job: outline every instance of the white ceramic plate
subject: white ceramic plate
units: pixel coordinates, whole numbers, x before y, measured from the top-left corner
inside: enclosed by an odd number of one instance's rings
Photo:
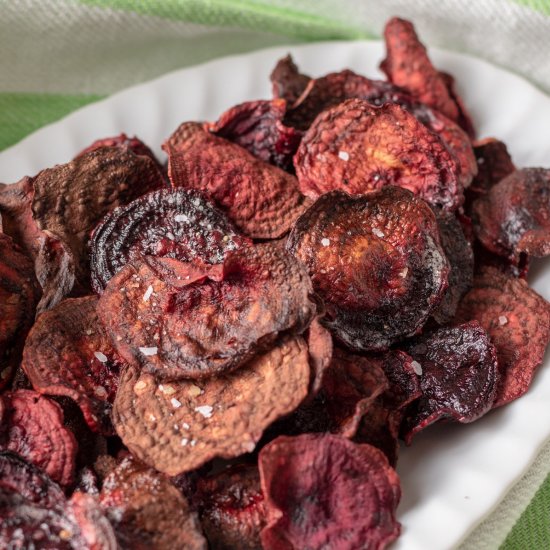
[[[226,108],[246,100],[270,97],[269,74],[276,60],[290,51],[301,69],[314,76],[348,67],[369,76],[379,76],[377,65],[384,55],[381,42],[331,42],[270,49],[251,54],[227,58],[172,73],[147,83],[131,88],[76,112],[62,120],[38,131],[17,145],[0,154],[0,181],[12,182],[56,163],[65,162],[95,139],[124,132],[138,135],[161,156],[160,144],[183,120],[214,120]],[[418,437],[411,448],[402,450],[398,470],[402,479],[403,499],[399,509],[399,518],[403,525],[402,536],[393,548],[397,550],[438,550],[454,547],[492,509],[527,468],[550,433],[550,368],[544,364],[528,394],[508,407],[495,411],[472,425],[436,425]],[[444,51],[433,51],[433,60],[438,67],[455,75],[462,95],[473,116],[480,136],[496,136],[507,142],[517,166],[549,166],[550,159],[550,99],[519,77],[474,58]],[[550,299],[550,265],[538,264],[531,281],[538,292]]]

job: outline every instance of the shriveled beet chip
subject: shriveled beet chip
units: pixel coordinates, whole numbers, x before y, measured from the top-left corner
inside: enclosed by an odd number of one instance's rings
[[[34,389],[42,394],[69,397],[78,404],[88,425],[93,430],[110,436],[113,432],[110,416],[111,408],[117,389],[120,370],[124,363],[115,350],[111,341],[98,319],[96,308],[98,299],[95,295],[81,298],[64,300],[54,308],[39,316],[26,341],[22,366]]]
[[[448,287],[441,302],[433,314],[433,318],[442,325],[452,320],[461,299],[468,290],[472,287],[474,271],[474,258],[472,246],[465,236],[460,223],[453,213],[445,212],[436,212],[441,241],[441,245],[450,264],[450,270],[448,278]]]
[[[471,116],[462,98],[457,91],[455,78],[450,74],[439,70],[439,75],[443,80],[447,88],[448,93],[450,97],[454,102],[458,110],[458,118],[456,121],[458,124],[472,140],[476,138],[476,130]]]
[[[366,351],[387,349],[391,344],[418,331],[440,301],[447,286],[448,263],[440,246],[437,224],[434,214],[426,203],[408,191],[394,186],[390,186],[367,196],[350,196],[340,191],[328,193],[320,198],[297,222],[288,239],[288,249],[305,264],[312,279],[314,289],[324,300],[328,316],[322,321],[338,339],[353,349]]]
[[[521,253],[538,257],[550,255],[550,169],[540,168],[526,168],[514,172],[492,187],[487,194],[477,199],[472,206],[472,218],[477,237],[488,250],[517,263]]]
[[[95,229],[90,243],[91,255],[91,276],[92,286],[96,292],[101,293],[108,281],[125,265],[146,255],[174,258],[186,262],[197,259],[210,264],[222,263],[225,253],[250,243],[248,239],[238,235],[238,231],[222,212],[197,191],[184,189],[175,190],[158,190],[145,195],[124,206],[119,207],[110,212]]]
[[[401,493],[398,476],[380,451],[369,445],[358,445],[342,437],[328,434],[307,434],[295,437],[279,437],[261,450],[259,457],[261,484],[267,508],[268,524],[262,531],[261,539],[264,550],[315,549],[332,548],[342,550],[354,550],[358,548],[383,548],[400,535],[400,525],[395,519],[395,510],[399,502]]]
[[[260,485],[259,472],[256,465],[248,464],[237,464],[215,475],[199,479],[197,486],[197,503],[201,522],[211,550],[261,550],[260,531],[265,525],[265,505]]]
[[[451,419],[463,423],[468,423],[476,420],[491,409],[496,395],[499,378],[496,351],[487,334],[476,320],[454,327],[441,328],[421,336],[408,344],[406,350],[414,359],[419,370],[422,395],[413,405],[405,417],[403,429],[405,442],[409,445],[416,434],[431,424],[442,419]]]
[[[46,508],[63,508],[66,500],[65,496],[60,486],[56,483],[45,473],[40,468],[25,460],[18,455],[11,452],[2,451],[0,454],[0,491],[18,493],[28,501]]]
[[[105,478],[100,496],[100,503],[113,526],[121,548],[130,548],[134,550],[169,550],[173,549],[206,550],[207,546],[205,538],[202,534],[197,516],[190,509],[188,503],[177,488],[164,475],[128,456]]]
[[[331,190],[340,189],[353,194],[364,194],[391,184],[409,189],[434,205],[449,210],[455,210],[462,202],[462,191],[459,179],[458,165],[439,137],[430,131],[413,116],[396,104],[386,104],[378,108],[362,100],[350,99],[321,113],[304,136],[294,160],[301,191],[313,199]]]
[[[103,138],[95,141],[79,153],[76,158],[81,156],[89,152],[105,147],[120,147],[128,149],[135,154],[149,157],[159,165],[158,161],[151,149],[144,143],[140,139],[135,136],[131,138],[124,133],[119,134],[121,135],[111,137]]]
[[[272,84],[272,91],[274,98],[281,98],[285,100],[290,104],[294,103],[298,99],[305,89],[311,79],[306,75],[300,74],[298,69],[290,54],[279,60],[270,75],[270,79]]]
[[[58,404],[31,390],[18,390],[14,392],[7,392],[0,396],[0,449],[16,453],[45,471],[53,480],[64,486],[69,485],[73,479],[75,468],[75,458],[77,450],[77,442],[71,431],[64,427],[62,410]]]
[[[165,276],[158,276],[147,263],[129,264],[110,281],[99,301],[98,315],[114,338],[118,351],[129,363],[138,364],[149,372],[157,373],[165,378],[203,378],[239,367],[259,352],[269,349],[278,336],[285,333],[300,334],[307,328],[317,312],[317,305],[310,297],[313,292],[310,280],[303,266],[287,252],[268,243],[238,250],[227,254],[223,267],[217,266],[215,273],[204,271],[200,279],[189,278],[188,265],[171,260],[181,280],[179,289],[169,285]],[[167,259],[155,259],[158,265],[166,265]]]
[[[324,372],[329,366],[331,362],[333,353],[333,341],[330,333],[321,323],[319,318],[314,318],[307,332],[307,339],[312,377],[310,387],[309,398],[317,394],[322,384]]]
[[[286,234],[295,220],[305,210],[305,199],[298,189],[298,183],[295,177],[276,167],[263,162],[238,145],[185,122],[163,146],[169,157],[169,176],[173,186],[201,190],[215,200],[217,204],[225,210],[232,221],[248,236],[260,239],[272,239]]]
[[[300,131],[282,123],[286,113],[287,102],[283,99],[275,99],[273,100],[262,100],[246,102],[233,107],[221,115],[217,122],[205,124],[205,128],[216,135],[226,139],[239,145],[258,158],[284,170],[292,172],[293,168],[292,158],[298,148],[302,135]]]
[[[197,383],[191,380],[159,384],[151,374],[140,374],[134,369],[129,369],[123,374],[113,409],[113,422],[124,443],[135,456],[164,473],[175,475],[195,469],[215,457],[229,458],[253,451],[265,428],[278,418],[293,411],[307,395],[310,376],[307,347],[300,337],[289,340],[284,340],[267,353],[257,357],[236,372]]]
[[[545,350],[550,338],[550,306],[546,301],[529,287],[525,281],[508,276],[493,268],[486,268],[484,272],[477,276],[474,281],[474,287],[463,299],[457,312],[457,319],[462,322],[476,319],[487,332],[492,342],[496,346],[500,376],[494,407],[501,406],[523,395],[528,389],[537,368],[542,362]]]

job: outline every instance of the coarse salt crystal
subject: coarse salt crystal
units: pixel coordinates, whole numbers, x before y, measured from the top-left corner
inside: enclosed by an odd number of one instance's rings
[[[174,398],[172,398],[170,402],[171,402],[171,405],[175,408],[179,408],[183,405],[182,404],[178,399]]]
[[[377,228],[374,228],[372,231],[373,234],[380,238],[383,238],[385,235],[382,231]]]
[[[340,151],[338,154],[338,156],[341,160],[348,161],[349,159],[349,153],[344,151]]]
[[[148,356],[152,356],[157,355],[158,348],[156,347],[139,347],[139,350],[143,355]]]
[[[191,442],[191,446],[195,447],[193,446],[195,446],[197,442],[196,440],[192,440]]]
[[[327,238],[323,238],[321,241],[322,246],[326,247],[330,245],[330,240]]]
[[[500,327],[501,326],[503,326],[507,324],[508,322],[508,320],[506,316],[501,315],[498,319]]]
[[[182,422],[182,427],[187,430],[191,429],[190,428],[190,425],[188,423],[184,422],[183,424]]]
[[[405,278],[407,276],[408,272],[408,267],[405,267],[399,274],[400,277]]]
[[[143,302],[147,302],[153,293],[153,287],[150,285],[149,285],[144,295],[143,296]]]
[[[194,410],[202,415],[206,418],[210,418],[212,416],[213,408],[214,407],[207,405],[203,405],[205,406],[200,406],[195,408]]]
[[[416,361],[412,361],[411,365],[415,373],[420,376],[421,374],[422,376],[422,368],[421,364]]]
[[[158,384],[160,385],[158,387],[160,391],[166,395],[171,395],[175,393],[176,391],[173,386],[169,385]]]
[[[94,355],[97,359],[99,361],[103,363],[107,362],[108,360],[107,356],[102,353],[102,352],[97,351],[93,353],[95,354]]]
[[[175,218],[174,218],[176,222],[184,222],[188,221],[189,218],[184,214],[180,214],[176,215]]]
[[[182,438],[181,443],[182,446],[186,446],[188,443],[189,442],[188,438]]]

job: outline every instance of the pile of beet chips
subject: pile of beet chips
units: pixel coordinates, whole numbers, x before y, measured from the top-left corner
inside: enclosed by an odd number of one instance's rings
[[[313,78],[300,73],[290,56],[279,61],[271,75],[274,99],[248,102],[233,107],[213,123],[183,122],[162,146],[168,157],[167,171],[142,141],[123,135],[97,141],[72,160],[0,188],[0,547],[28,549],[380,549],[400,536],[396,514],[401,488],[395,469],[400,438],[409,445],[418,433],[437,421],[468,423],[526,393],[550,338],[550,307],[525,283],[531,257],[550,255],[550,169],[515,167],[503,143],[493,138],[476,140],[473,125],[449,75],[436,70],[409,22],[393,18],[385,28],[387,81],[372,80],[348,70]]]

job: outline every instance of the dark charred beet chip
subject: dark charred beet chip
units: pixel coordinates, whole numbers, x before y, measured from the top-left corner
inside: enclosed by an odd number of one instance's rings
[[[0,491],[8,492],[11,491],[19,494],[31,503],[48,508],[63,508],[66,501],[65,496],[60,486],[56,483],[43,471],[33,464],[25,460],[18,455],[11,452],[4,451],[0,453]]]
[[[75,470],[75,458],[77,450],[77,443],[73,433],[63,425],[63,414],[60,405],[31,390],[18,390],[14,392],[7,392],[0,396],[0,449],[16,453],[43,470],[55,481],[64,486],[70,485],[73,479]]]
[[[89,152],[105,147],[120,147],[128,149],[137,155],[146,156],[160,165],[152,150],[136,136],[130,138],[124,133],[119,134],[121,135],[100,139],[95,141],[89,146],[79,153],[76,158],[77,158]]]
[[[100,504],[114,528],[120,547],[135,550],[169,550],[173,549],[206,550],[207,544],[202,534],[197,516],[190,509],[188,503],[177,488],[163,475],[128,456],[105,478],[100,496]]]
[[[236,372],[199,382],[188,380],[159,384],[152,375],[129,369],[123,374],[113,409],[113,422],[123,442],[136,457],[168,475],[175,475],[195,469],[215,457],[231,458],[253,451],[265,428],[274,421],[294,410],[307,395],[310,378],[307,347],[301,337],[289,340],[284,340],[270,351],[257,357]]]
[[[292,160],[301,140],[302,134],[299,130],[282,123],[287,109],[287,102],[283,99],[276,99],[272,100],[262,100],[246,102],[233,107],[221,115],[217,122],[205,124],[205,128],[216,135],[238,144],[256,157],[268,163],[290,172],[294,170]]]
[[[400,535],[400,525],[395,519],[395,511],[401,496],[399,478],[380,451],[369,445],[359,445],[339,436],[328,434],[307,434],[295,437],[279,437],[262,449],[259,456],[261,483],[267,509],[268,525],[260,532],[264,550],[297,550],[305,548],[312,550],[331,548],[342,550],[354,550],[358,548],[382,549]]]
[[[494,407],[503,405],[516,399],[527,391],[538,366],[542,363],[545,350],[550,338],[550,306],[546,301],[529,287],[525,281],[508,276],[493,268],[486,268],[484,272],[475,278],[473,289],[463,298],[457,313],[457,320],[463,322],[476,319],[487,332],[497,352],[500,376]]]
[[[403,433],[406,444],[410,444],[414,436],[428,426],[441,419],[450,419],[463,423],[468,423],[476,420],[491,409],[496,395],[499,379],[496,351],[487,334],[476,320],[465,324],[448,328],[441,328],[417,338],[407,346],[407,351],[413,358],[420,374],[420,381],[422,396],[414,403],[404,419]]]
[[[26,341],[23,360],[23,368],[35,390],[42,394],[69,397],[78,404],[88,425],[93,430],[110,436],[114,431],[110,419],[110,411],[117,389],[120,370],[124,363],[118,355],[97,317],[96,309],[98,298],[94,296],[72,299],[66,299],[55,307],[39,316]]]
[[[301,74],[292,59],[291,54],[279,60],[270,75],[270,79],[272,84],[272,91],[274,99],[281,98],[287,101],[289,105],[295,102],[305,90],[310,80],[309,76]]]
[[[265,525],[265,505],[260,485],[259,472],[256,465],[238,464],[215,475],[199,479],[197,486],[197,503],[201,522],[211,550],[261,550],[260,531]]]
[[[207,194],[223,209],[240,230],[252,238],[265,239],[277,238],[288,232],[295,220],[305,209],[305,197],[299,192],[297,179],[281,169],[263,162],[238,145],[212,134],[192,123],[183,123],[163,146],[169,157],[169,176],[173,186],[199,190]]]
[[[125,265],[146,255],[173,258],[186,262],[198,259],[207,264],[221,263],[226,253],[250,242],[247,238],[239,236],[236,229],[223,213],[201,194],[193,190],[179,189],[177,190],[158,190],[140,197],[127,205],[119,207],[109,213],[95,229],[90,243],[91,255],[91,276],[92,286],[96,292],[101,293],[108,281]]]
[[[453,213],[445,212],[436,212],[441,241],[441,245],[450,264],[450,270],[448,278],[448,287],[441,302],[433,314],[433,318],[441,325],[445,324],[452,320],[461,299],[468,290],[472,287],[474,271],[474,258],[472,246],[465,236],[460,223]]]
[[[522,252],[517,259],[510,259],[494,253],[488,250],[483,245],[480,241],[476,239],[473,246],[474,254],[474,266],[475,274],[482,274],[487,267],[494,268],[509,276],[517,278],[521,278],[526,280],[529,272],[530,264],[530,258]]]
[[[100,299],[98,313],[114,340],[118,350],[125,359],[165,378],[203,378],[239,367],[259,352],[269,349],[280,334],[302,334],[317,313],[317,305],[310,297],[313,292],[310,280],[303,266],[287,252],[269,243],[248,247],[227,254],[223,266],[215,266],[214,275],[206,269],[200,280],[189,279],[188,265],[171,260],[180,275],[179,288],[168,285],[166,277],[158,277],[147,263],[129,264],[111,280]],[[167,259],[156,259],[157,265],[166,265]]]
[[[439,243],[437,223],[434,215],[427,204],[404,189],[389,186],[376,193],[353,197],[339,191],[325,194],[298,220],[288,239],[288,249],[305,264],[312,279],[314,289],[326,303],[327,316],[322,322],[338,339],[353,349],[365,351],[386,349],[393,343],[418,331],[440,301],[447,286],[448,262]]]
[[[378,108],[363,100],[350,99],[321,113],[304,136],[294,160],[301,192],[312,198],[332,190],[339,189],[354,194],[364,194],[391,184],[409,189],[433,205],[449,210],[455,210],[462,202],[462,190],[459,179],[459,166],[438,136],[430,131],[413,116],[398,105],[386,104]]]
[[[487,194],[477,199],[472,205],[472,217],[476,235],[484,246],[490,251],[517,263],[521,254],[539,257],[550,255],[550,169],[540,168],[526,168],[514,172],[492,187]]]

